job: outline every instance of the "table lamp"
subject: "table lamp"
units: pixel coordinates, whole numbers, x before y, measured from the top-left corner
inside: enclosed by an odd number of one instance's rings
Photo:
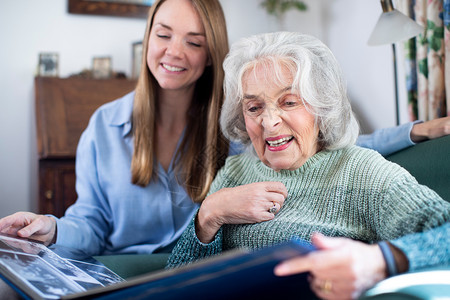
[[[400,41],[409,39],[416,36],[424,31],[424,28],[411,19],[394,8],[391,0],[380,0],[383,12],[380,16],[372,33],[368,41],[368,46],[375,46],[379,45],[392,44],[394,71],[395,90],[396,112],[396,122],[398,126],[400,124],[399,115],[399,104],[397,75],[396,52],[395,43]]]

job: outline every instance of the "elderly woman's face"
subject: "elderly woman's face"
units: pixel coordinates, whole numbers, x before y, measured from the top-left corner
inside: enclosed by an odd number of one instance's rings
[[[265,76],[263,72],[259,72],[261,68],[257,66],[243,74],[243,112],[247,131],[258,156],[261,161],[276,171],[283,169],[294,170],[300,167],[319,150],[317,141],[319,130],[314,125],[314,116],[308,112],[301,99],[300,95],[292,90],[291,85],[294,79],[286,67],[282,67],[281,80],[277,80],[272,76]]]

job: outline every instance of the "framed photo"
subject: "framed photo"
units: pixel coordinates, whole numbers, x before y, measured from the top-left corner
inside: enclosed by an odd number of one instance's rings
[[[142,41],[140,41],[132,44],[132,71],[131,78],[136,80],[139,76],[142,62]]]
[[[141,18],[146,19],[148,14],[149,7],[153,4],[154,0],[105,0],[101,1],[97,0],[68,0],[68,7],[69,13],[76,14],[101,15],[106,16],[115,16],[124,17]]]
[[[38,76],[57,77],[59,73],[59,57],[58,53],[39,53]]]
[[[111,77],[112,73],[112,66],[111,57],[94,57],[93,60],[93,65],[92,70],[93,78],[98,79],[106,79]]]

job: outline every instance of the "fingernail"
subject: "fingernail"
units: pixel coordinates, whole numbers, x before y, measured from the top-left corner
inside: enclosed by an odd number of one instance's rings
[[[28,233],[27,230],[21,230],[16,233],[21,237],[28,237]]]
[[[287,266],[283,264],[276,266],[274,270],[275,275],[280,276],[284,275],[288,270]]]

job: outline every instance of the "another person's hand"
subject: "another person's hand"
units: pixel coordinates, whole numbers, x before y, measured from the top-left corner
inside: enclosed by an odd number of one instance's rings
[[[14,235],[21,237],[35,239],[44,242],[45,245],[48,245],[54,241],[56,230],[56,222],[54,218],[43,215],[39,215],[29,212],[18,212],[8,216],[0,219],[0,232],[7,234]]]
[[[273,219],[276,212],[280,210],[287,195],[287,188],[280,182],[259,182],[231,188],[222,189],[217,192],[210,195],[204,200],[199,210],[197,217],[196,229],[199,240],[205,243],[211,242],[219,229],[224,224],[251,224],[271,220]],[[275,206],[275,213],[268,211]]]
[[[411,140],[416,143],[424,141],[430,139],[441,137],[450,134],[450,116],[448,117],[444,117],[428,121],[421,123],[414,124],[414,125],[411,131]]]
[[[365,291],[386,277],[386,265],[380,249],[377,245],[370,245],[357,241],[346,238],[338,238],[326,237],[320,234],[314,234],[312,237],[312,243],[321,251],[315,251],[306,255],[287,260],[276,266],[274,271],[277,276],[286,276],[306,272],[310,272],[310,284],[312,289],[319,298],[326,299],[354,299],[358,297]]]

